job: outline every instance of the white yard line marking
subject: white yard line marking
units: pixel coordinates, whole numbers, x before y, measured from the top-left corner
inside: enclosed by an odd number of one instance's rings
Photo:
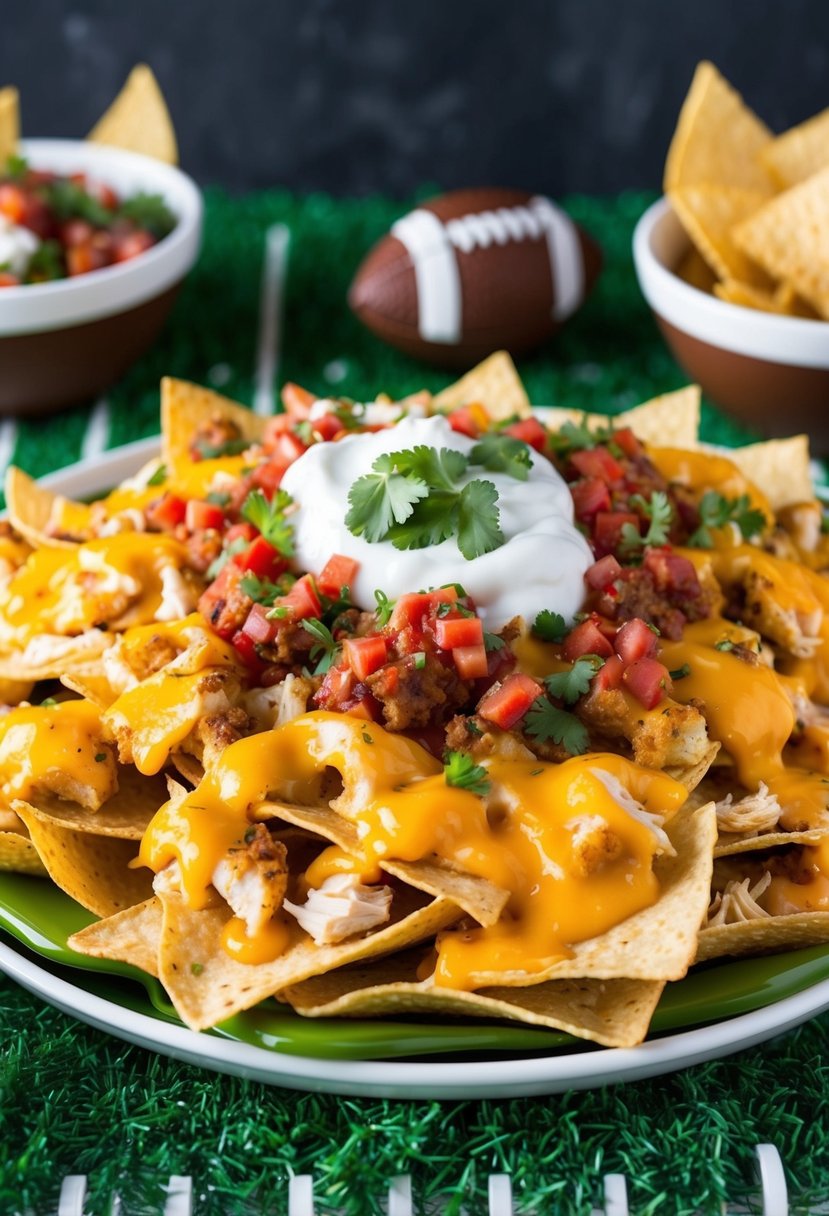
[[[13,458],[17,440],[17,424],[13,418],[6,418],[0,424],[0,480],[5,473]]]
[[[81,448],[81,459],[91,459],[101,454],[108,446],[110,426],[109,405],[108,400],[102,396],[95,404],[91,412]]]
[[[290,240],[290,232],[286,225],[280,223],[271,226],[266,233],[265,247],[260,298],[260,318],[255,375],[255,387],[253,405],[254,412],[264,417],[273,414],[275,404],[274,385],[279,367],[281,338],[283,296]]]

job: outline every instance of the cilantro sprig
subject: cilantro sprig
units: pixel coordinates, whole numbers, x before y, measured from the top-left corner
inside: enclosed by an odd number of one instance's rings
[[[749,497],[746,493],[730,500],[715,490],[709,490],[703,496],[698,506],[700,525],[690,537],[688,543],[690,547],[710,548],[714,545],[710,530],[724,527],[730,523],[736,524],[744,539],[749,540],[763,531],[766,525],[766,519],[763,511],[751,507]]]
[[[285,514],[293,501],[290,495],[282,490],[277,490],[272,500],[268,501],[261,489],[254,489],[247,496],[242,504],[241,513],[244,519],[253,524],[265,539],[285,557],[294,556],[293,536],[293,529]]]
[[[339,651],[339,644],[334,637],[331,631],[321,619],[302,619],[301,626],[316,640],[309,653],[310,660],[316,664],[313,673],[315,675],[327,672],[336,659]]]
[[[630,523],[625,523],[621,528],[620,549],[623,554],[628,556],[633,555],[641,548],[652,546],[660,546],[667,543],[673,516],[673,509],[664,491],[654,491],[649,501],[637,493],[631,496],[630,505],[644,516],[650,522],[646,532],[643,536],[638,527]]]
[[[545,609],[538,613],[533,623],[531,631],[535,636],[544,641],[557,643],[562,641],[569,631],[569,627],[561,614]]]
[[[470,463],[480,466],[492,472],[504,472],[518,480],[527,480],[532,463],[531,449],[527,444],[516,438],[492,432],[484,435],[472,448],[469,455]]]
[[[483,797],[489,792],[491,785],[485,768],[475,764],[471,756],[465,752],[449,751],[445,755],[444,771],[445,781],[447,785],[466,790],[471,793]]]
[[[524,719],[524,731],[540,742],[552,741],[562,746],[572,755],[579,755],[586,751],[589,740],[587,729],[576,715],[553,705],[546,697],[540,696],[533,702]]]
[[[586,413],[579,422],[566,422],[556,431],[550,433],[549,446],[553,453],[563,459],[567,458],[575,451],[595,448],[598,445],[612,442],[615,431],[612,422],[592,428],[588,425]]]
[[[604,659],[594,654],[586,654],[577,659],[572,667],[545,677],[544,682],[550,696],[561,700],[568,705],[574,704],[580,697],[588,692],[591,680],[604,664]]]

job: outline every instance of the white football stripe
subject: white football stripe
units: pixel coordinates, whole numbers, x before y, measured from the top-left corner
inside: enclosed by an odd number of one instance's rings
[[[558,321],[566,320],[578,307],[584,297],[584,270],[581,246],[576,226],[569,216],[548,199],[542,196],[537,196],[531,200],[530,205],[542,224],[546,235],[554,289],[553,317]]]
[[[6,418],[0,424],[0,480],[4,475],[12,460],[17,440],[17,426],[14,418]]]
[[[274,411],[275,402],[274,385],[279,368],[283,294],[290,239],[290,232],[286,225],[280,223],[272,225],[267,231],[261,284],[259,328],[253,406],[254,412],[263,416],[270,416]]]
[[[462,316],[462,301],[460,279],[456,256],[445,227],[435,215],[423,209],[416,209],[392,225],[391,235],[401,241],[412,259],[417,291],[419,333],[423,341],[446,344],[457,344],[461,338]]]
[[[108,446],[110,426],[109,405],[107,398],[102,397],[95,404],[89,418],[80,453],[81,459],[90,459],[101,454]]]

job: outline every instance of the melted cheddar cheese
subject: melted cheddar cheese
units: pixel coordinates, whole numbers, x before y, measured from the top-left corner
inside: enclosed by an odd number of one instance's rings
[[[72,700],[48,706],[23,706],[13,709],[0,719],[0,790],[7,801],[15,798],[30,800],[38,794],[48,790],[97,809],[117,787],[114,758],[111,751],[102,741],[102,730],[98,710],[86,700]]]

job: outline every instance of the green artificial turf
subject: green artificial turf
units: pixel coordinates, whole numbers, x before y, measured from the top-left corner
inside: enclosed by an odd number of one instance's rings
[[[198,1216],[287,1212],[287,1180],[293,1172],[313,1172],[318,1212],[340,1211],[359,1216],[382,1211],[388,1178],[411,1172],[420,1209],[441,1196],[451,1212],[486,1213],[486,1175],[510,1172],[518,1211],[585,1213],[600,1203],[603,1173],[628,1174],[632,1210],[638,1214],[718,1212],[723,1198],[739,1199],[752,1189],[752,1145],[771,1140],[786,1158],[792,1194],[817,1201],[829,1195],[829,1017],[734,1057],[645,1082],[538,1099],[468,1102],[389,1101],[304,1095],[214,1074],[136,1049],[75,1022],[0,978],[0,1214],[55,1212],[61,1175],[80,1172],[91,1177],[86,1216],[105,1216],[113,1190],[121,1194],[123,1215],[162,1211],[161,1184],[173,1173],[195,1178]],[[270,192],[236,200],[214,191],[208,194],[205,250],[158,345],[112,392],[112,446],[157,431],[158,378],[165,373],[201,381],[248,402],[252,395],[263,233],[274,221],[287,223],[292,236],[281,374],[319,391],[363,398],[383,389],[393,394],[445,385],[447,378],[382,346],[352,319],[344,304],[346,286],[366,249],[404,208],[384,199],[335,200]],[[631,229],[651,197],[635,194],[609,199],[573,198],[567,206],[602,243],[606,268],[593,298],[549,347],[519,365],[533,401],[616,412],[685,381],[660,339],[636,286],[630,254]],[[38,475],[79,457],[88,411],[76,408],[47,422],[21,424],[15,459]],[[708,439],[740,443],[748,434],[705,407],[704,432]]]

